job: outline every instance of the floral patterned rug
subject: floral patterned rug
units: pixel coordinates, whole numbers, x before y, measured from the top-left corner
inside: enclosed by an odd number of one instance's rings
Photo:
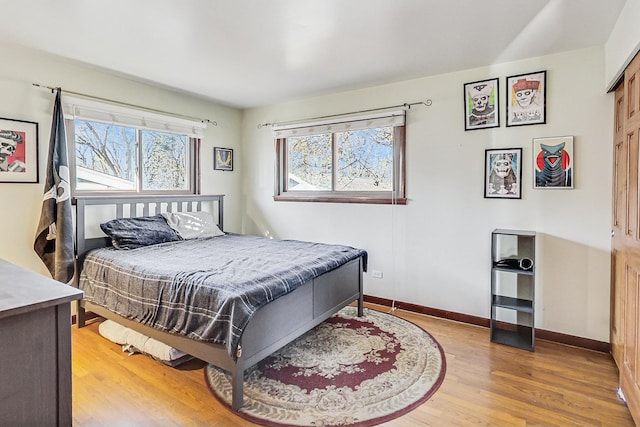
[[[265,426],[372,426],[406,414],[432,396],[444,380],[446,365],[444,351],[436,340],[419,326],[393,315],[366,308],[363,318],[357,318],[357,308],[349,306],[315,328],[246,371],[244,381],[244,405],[237,414],[251,421]],[[230,408],[231,396],[230,375],[210,364],[205,370],[205,377],[213,394]]]

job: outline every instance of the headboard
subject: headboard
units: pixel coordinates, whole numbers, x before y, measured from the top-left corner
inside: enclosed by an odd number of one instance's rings
[[[83,260],[85,255],[89,250],[102,247],[110,246],[111,242],[100,229],[99,224],[112,219],[154,215],[166,212],[183,212],[208,211],[217,219],[219,228],[223,230],[223,195],[127,195],[123,196],[74,196],[76,208],[76,253],[79,264]]]

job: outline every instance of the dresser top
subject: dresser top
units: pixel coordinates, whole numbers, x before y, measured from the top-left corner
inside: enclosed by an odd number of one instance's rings
[[[4,260],[0,259],[0,319],[73,301],[82,298],[83,292],[77,288],[67,285]]]

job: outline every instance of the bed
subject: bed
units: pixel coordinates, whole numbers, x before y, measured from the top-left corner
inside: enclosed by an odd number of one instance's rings
[[[339,245],[325,245],[308,242],[282,241],[228,233],[214,238],[174,241],[127,251],[112,248],[112,240],[101,231],[100,224],[111,219],[146,217],[168,212],[209,212],[223,231],[223,195],[164,196],[79,196],[75,198],[77,268],[76,285],[85,291],[85,297],[78,305],[77,326],[84,327],[87,311],[120,324],[228,371],[232,379],[232,408],[237,411],[243,404],[243,375],[245,370],[325,320],[349,304],[357,302],[359,316],[363,311],[362,273],[366,270],[366,251]],[[193,266],[179,276],[188,277],[187,284],[162,287],[158,294],[149,293],[152,286],[144,282],[131,284],[126,277],[138,276],[143,281],[154,275],[142,275],[142,251],[149,251],[156,264],[169,271],[170,265]],[[202,298],[192,296],[200,294],[197,285],[209,279],[241,289],[256,281],[257,288],[247,294],[222,300],[227,291],[205,291]],[[286,271],[276,272],[269,254],[292,260]],[[125,283],[126,290],[109,291],[119,298],[100,298],[104,288]],[[151,320],[148,309],[141,310],[148,299],[162,302]],[[301,262],[297,265],[296,256],[288,253],[301,253],[308,248],[311,265]],[[243,261],[256,262],[261,259],[263,264],[250,264],[247,274],[239,274]],[[209,269],[192,267],[210,262],[219,264]],[[161,311],[169,306],[177,308],[183,315]],[[210,310],[209,303],[221,304],[225,309]],[[189,255],[181,260],[175,251],[186,250]],[[112,276],[106,273],[118,269],[126,276]],[[173,300],[175,294],[189,294],[185,300]],[[121,297],[124,293],[135,294],[130,302]],[[246,284],[240,283],[240,277],[250,277]],[[260,300],[260,293],[266,295],[264,301]],[[168,300],[163,299],[166,293],[170,295]],[[98,266],[98,258],[105,266]],[[137,295],[134,289],[142,289]]]

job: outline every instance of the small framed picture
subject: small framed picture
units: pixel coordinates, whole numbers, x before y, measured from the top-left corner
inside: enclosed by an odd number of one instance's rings
[[[498,78],[464,84],[465,125],[465,131],[486,128],[499,127],[499,104],[498,99],[499,95]]]
[[[513,126],[542,124],[546,123],[546,71],[539,71],[537,72],[512,76],[507,78],[507,119],[506,126]]]
[[[522,160],[522,148],[509,148],[507,149],[489,149],[485,150],[485,198],[496,198],[521,199]]]
[[[23,183],[37,183],[39,179],[38,152],[38,123],[27,121],[0,118],[0,182]]]
[[[574,182],[573,176],[574,170],[573,136],[560,136],[562,137],[533,138],[533,165],[534,175],[533,180],[535,189],[572,189]]]
[[[233,149],[214,147],[214,170],[233,171]]]

